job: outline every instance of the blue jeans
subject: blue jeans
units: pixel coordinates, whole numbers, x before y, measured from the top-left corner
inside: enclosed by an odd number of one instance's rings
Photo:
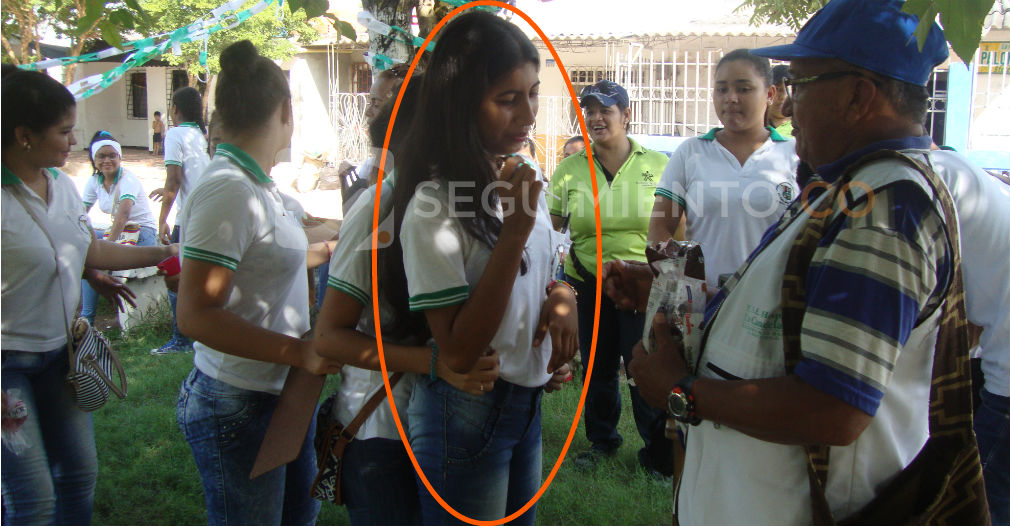
[[[424,380],[415,385],[408,410],[408,417],[411,446],[421,468],[434,489],[456,511],[474,519],[493,520],[502,518],[518,510],[534,496],[541,483],[542,456],[541,441],[541,388],[526,388],[499,379],[491,392],[482,396],[472,395],[456,389],[442,380]],[[426,525],[464,524],[441,507],[419,480],[418,485],[421,503],[422,523]],[[534,524],[536,505],[508,524],[517,526]]]
[[[98,299],[98,294],[90,285],[86,280],[82,280],[82,293],[81,316],[86,318],[93,326],[95,317]],[[155,246],[157,239],[157,232],[151,227],[141,226],[137,246]],[[104,231],[100,229],[94,230],[100,239],[104,236]]]
[[[328,286],[329,268],[329,261],[325,264],[321,265],[315,269],[316,277],[316,307],[321,309]]]
[[[315,456],[312,444],[314,420],[303,442],[301,451],[296,460],[250,481],[249,475],[279,397],[272,394],[238,388],[211,378],[194,368],[182,385],[177,404],[177,421],[191,448],[203,482],[209,525],[314,525],[321,504],[309,496],[309,489],[316,473]]]
[[[641,340],[645,321],[645,314],[621,310],[604,294],[601,299],[598,339],[592,374],[585,402],[585,425],[587,438],[592,443],[606,449],[615,449],[623,443],[623,437],[616,431],[621,412],[621,402],[619,378],[620,358],[624,359],[625,369],[630,362],[634,346]],[[664,437],[665,415],[663,411],[652,408],[641,397],[637,387],[630,386],[630,395],[635,422],[648,454],[657,460],[669,458],[672,453],[672,442]],[[583,282],[568,276],[567,281],[573,285],[578,293],[577,297],[580,351],[583,367],[583,381],[585,381],[589,363],[595,306],[596,282]]]
[[[981,392],[982,404],[976,409],[974,417],[974,426],[981,459],[986,490],[993,526],[1005,526],[1010,524],[1010,397],[1003,397],[990,393],[983,388]]]
[[[418,488],[415,471],[401,441],[382,438],[372,438],[363,440],[352,440],[347,446],[343,459],[342,479],[341,483],[344,500],[351,524],[355,526],[419,524],[421,520]]]
[[[4,394],[9,397],[15,396],[22,399],[28,417],[17,432],[28,442],[19,454],[11,450],[9,442],[4,444],[2,456],[3,525],[64,524],[86,525],[90,523],[98,465],[91,414],[76,409],[65,379],[68,369],[68,357],[65,348],[42,353],[9,351],[2,352],[2,379]]]

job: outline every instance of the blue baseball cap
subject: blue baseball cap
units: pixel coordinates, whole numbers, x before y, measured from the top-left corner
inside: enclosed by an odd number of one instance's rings
[[[629,97],[627,91],[620,85],[615,82],[608,80],[601,80],[595,84],[585,87],[580,94],[580,107],[584,107],[590,99],[597,99],[603,106],[607,107],[619,104],[624,107],[629,107]]]
[[[949,57],[946,40],[939,26],[933,23],[920,53],[914,32],[919,23],[919,17],[902,11],[903,2],[899,0],[831,0],[805,24],[792,44],[752,49],[751,54],[782,60],[805,58],[836,58],[887,77],[922,86],[926,84],[934,67]]]

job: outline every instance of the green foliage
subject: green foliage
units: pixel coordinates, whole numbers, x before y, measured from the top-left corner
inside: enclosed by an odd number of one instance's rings
[[[930,25],[938,15],[946,38],[957,55],[967,62],[972,60],[980,42],[984,19],[993,6],[993,0],[907,0],[902,8],[906,12],[919,16],[920,24],[915,32],[920,48],[924,45],[925,38],[928,33]],[[738,10],[750,7],[755,8],[750,22],[755,25],[767,22],[787,25],[797,31],[806,19],[826,4],[828,0],[744,0]]]
[[[929,30],[929,23],[939,15],[945,36],[957,55],[967,62],[972,60],[980,42],[984,18],[993,6],[992,0],[908,0],[903,7],[904,12],[920,15],[920,23],[915,33],[921,50]]]
[[[191,75],[216,74],[220,70],[218,58],[225,47],[237,41],[248,39],[254,44],[262,55],[272,59],[286,60],[298,52],[298,46],[291,40],[304,45],[314,40],[318,34],[307,22],[305,11],[299,10],[292,13],[292,8],[285,1],[280,18],[274,6],[268,8],[233,28],[215,33],[208,39],[207,46],[208,56],[206,69],[199,62],[199,56],[203,48],[203,42],[194,42],[181,45],[181,55],[167,53],[161,57],[171,65],[184,67]],[[221,0],[140,0],[143,7],[155,21],[150,28],[150,35],[168,32],[187,26],[204,17],[221,4]],[[242,9],[247,8],[259,0],[248,0]]]

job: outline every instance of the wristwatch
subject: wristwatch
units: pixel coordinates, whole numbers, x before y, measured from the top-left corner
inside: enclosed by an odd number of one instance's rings
[[[691,388],[696,377],[689,374],[677,382],[667,397],[667,409],[669,414],[678,421],[692,425],[698,425],[702,420],[696,416],[694,399]]]

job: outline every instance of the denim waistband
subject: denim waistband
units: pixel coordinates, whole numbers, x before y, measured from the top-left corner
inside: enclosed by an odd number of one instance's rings
[[[246,389],[237,387],[212,377],[203,372],[199,368],[194,367],[186,379],[184,385],[186,389],[208,398],[251,398],[259,396],[266,397],[277,397],[277,395],[265,392]]]

